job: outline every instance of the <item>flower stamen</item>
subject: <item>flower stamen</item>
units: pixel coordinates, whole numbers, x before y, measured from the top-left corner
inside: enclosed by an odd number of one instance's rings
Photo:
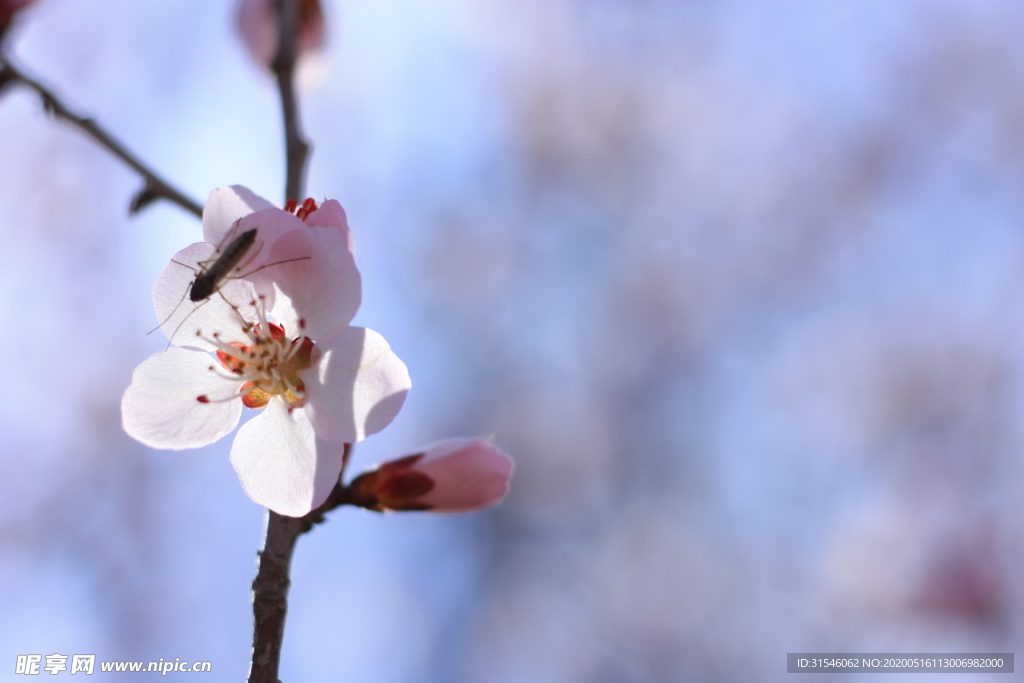
[[[204,404],[215,403],[225,403],[236,400],[241,397],[242,399],[257,388],[256,385],[248,388],[243,387],[243,390],[238,394],[216,399],[211,399],[206,393],[197,397],[197,401]]]
[[[267,320],[262,296],[252,302],[258,319],[255,323],[243,322],[240,330],[248,343],[223,341],[219,331],[207,336],[200,330],[197,335],[216,349],[216,356],[222,368],[210,367],[221,377],[240,384],[239,392],[226,400],[242,397],[245,406],[262,409],[275,396],[280,396],[290,408],[301,407],[305,400],[305,385],[297,373],[311,366],[314,342],[303,334],[290,340],[283,326]],[[221,402],[204,395],[197,398],[201,403]]]

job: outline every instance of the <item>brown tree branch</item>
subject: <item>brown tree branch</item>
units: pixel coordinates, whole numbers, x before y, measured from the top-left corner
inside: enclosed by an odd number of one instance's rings
[[[308,531],[315,525],[324,521],[326,512],[349,502],[348,490],[340,479],[325,502],[317,509],[300,518],[285,517],[272,511],[268,512],[267,533],[263,549],[260,553],[258,573],[253,583],[254,626],[253,655],[248,683],[279,683],[278,674],[287,608],[287,595],[290,584],[290,562],[298,536]],[[298,0],[275,0],[279,31],[278,49],[272,67],[277,79],[282,107],[286,150],[286,177],[285,198],[302,202],[310,146],[303,135],[294,85],[299,19]],[[351,444],[344,444],[342,478],[351,453]]]
[[[284,124],[287,168],[286,177],[285,200],[292,198],[299,202],[303,200],[306,170],[310,150],[310,146],[303,133],[294,86],[294,75],[297,58],[297,49],[299,25],[299,13],[298,0],[276,0],[279,31],[278,49],[272,67],[277,79],[281,102]]]
[[[279,683],[278,673],[287,607],[287,596],[290,583],[290,562],[297,538],[315,525],[324,521],[326,513],[340,506],[351,503],[349,489],[339,481],[326,500],[321,506],[300,518],[287,517],[268,510],[267,531],[263,549],[259,554],[259,569],[253,584],[254,627],[253,654],[248,683]],[[345,444],[343,457],[346,462],[351,452],[352,444]]]
[[[146,185],[134,197],[130,206],[130,213],[136,213],[158,199],[164,199],[174,203],[198,217],[202,218],[202,206],[182,193],[146,165],[120,142],[91,118],[83,116],[73,111],[51,90],[13,66],[6,57],[0,56],[0,86],[4,86],[19,83],[35,91],[40,97],[44,108],[48,113],[77,127],[87,134],[143,177]]]
[[[302,532],[302,518],[289,518],[268,510],[267,530],[263,549],[259,554],[259,570],[253,583],[254,635],[254,646],[248,683],[279,683],[277,676],[287,608],[287,595],[290,584],[290,563],[296,540]]]

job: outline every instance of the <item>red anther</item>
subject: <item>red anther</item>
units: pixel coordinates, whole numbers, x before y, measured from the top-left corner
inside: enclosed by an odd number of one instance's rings
[[[197,397],[197,401],[201,403],[209,403],[210,400],[207,395],[204,394]]]
[[[305,318],[300,318],[298,322],[299,322],[299,327],[304,330],[306,327],[306,323]]]
[[[295,213],[297,206],[297,201],[292,198],[288,198],[285,204],[284,210],[290,213]]]
[[[302,204],[295,213],[297,217],[303,220],[310,214],[314,212],[319,208],[315,200],[311,197],[304,200]]]

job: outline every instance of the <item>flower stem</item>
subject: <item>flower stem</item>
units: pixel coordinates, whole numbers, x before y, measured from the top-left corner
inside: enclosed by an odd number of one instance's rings
[[[323,504],[303,517],[295,518],[281,515],[268,510],[267,529],[263,548],[259,555],[258,573],[252,585],[253,591],[254,626],[253,653],[248,683],[279,683],[278,673],[287,609],[287,596],[290,585],[290,564],[295,545],[299,536],[325,520],[326,513],[342,505],[351,504],[351,495],[349,490],[340,480]],[[352,444],[345,444],[343,458],[346,462],[351,454]]]
[[[276,0],[279,31],[278,50],[272,66],[277,78],[283,114],[287,165],[285,195],[285,200],[292,198],[301,203],[303,196],[307,163],[310,151],[310,144],[305,138],[302,130],[294,84],[294,69],[297,57],[297,39],[299,27],[299,9],[297,0]]]
[[[51,90],[12,65],[6,56],[0,54],[0,88],[9,83],[19,83],[35,91],[40,97],[44,108],[47,112],[76,126],[134,170],[145,180],[145,186],[134,197],[130,206],[130,213],[136,213],[158,199],[165,199],[201,218],[202,214],[202,206],[182,193],[145,164],[92,118],[81,115],[73,111]]]

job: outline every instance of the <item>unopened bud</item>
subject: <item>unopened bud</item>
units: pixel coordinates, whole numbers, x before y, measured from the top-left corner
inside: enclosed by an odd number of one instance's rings
[[[238,20],[238,28],[247,47],[255,60],[268,69],[272,68],[278,50],[279,30],[277,7],[277,0],[242,0],[239,7]],[[324,15],[319,0],[296,0],[298,5],[298,32],[296,42],[296,57],[301,61],[304,57],[317,53],[323,48],[325,40],[325,28]]]
[[[29,5],[33,4],[36,0],[0,0],[0,39],[1,41],[8,28],[12,25],[16,14],[21,10]]]
[[[442,441],[427,448],[422,452],[391,461],[361,475],[351,483],[350,490],[354,504],[376,510],[428,510],[440,512],[460,512],[480,509],[498,503],[507,492],[514,466],[511,458],[494,447],[488,439],[461,438]]]

